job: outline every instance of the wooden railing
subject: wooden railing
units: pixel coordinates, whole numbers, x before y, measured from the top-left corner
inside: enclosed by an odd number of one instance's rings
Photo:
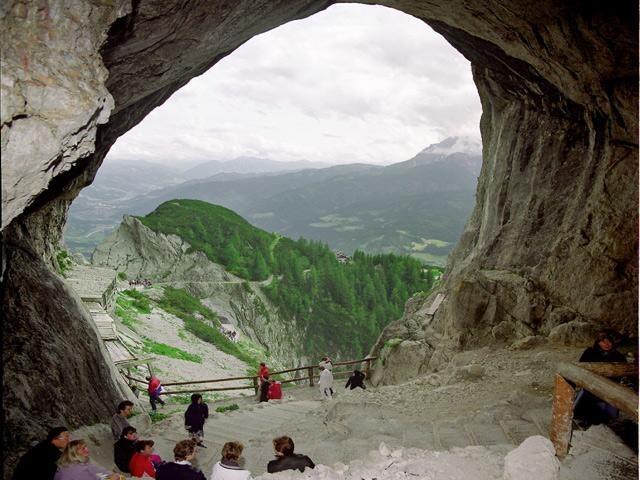
[[[245,376],[213,379],[182,381],[180,382],[163,382],[164,387],[188,385],[195,385],[209,383],[218,383],[236,381],[249,380],[252,382],[246,385],[228,387],[165,391],[160,394],[164,395],[209,392],[254,389],[254,393],[258,393],[258,375],[254,376]],[[307,366],[278,371],[270,372],[270,377],[304,371],[305,375],[279,381],[283,384],[308,381],[310,387],[314,386],[314,381],[319,378],[319,367],[316,365]],[[365,378],[370,378],[371,362],[377,359],[377,357],[366,357],[365,359],[333,363],[333,368],[352,365],[365,364],[364,369]],[[344,378],[350,376],[351,372],[349,369],[344,371],[332,371],[334,378]],[[123,373],[124,376],[131,381],[141,383],[146,385],[148,381]]]
[[[568,454],[571,438],[576,388],[584,389],[628,415],[637,423],[638,419],[638,395],[632,390],[608,379],[612,377],[638,376],[638,365],[622,363],[591,363],[587,362],[573,363],[562,362],[558,366],[555,382],[550,438],[555,447],[556,454],[561,460]]]

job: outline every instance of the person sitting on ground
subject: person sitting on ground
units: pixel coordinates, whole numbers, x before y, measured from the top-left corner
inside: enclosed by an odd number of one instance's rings
[[[211,480],[247,480],[251,478],[249,471],[241,468],[240,461],[244,447],[241,442],[234,441],[225,443],[221,452],[221,460],[214,465],[211,477]]]
[[[605,423],[611,420],[618,418],[619,413],[616,408],[587,391],[583,389],[578,392],[574,405],[574,416],[579,423],[584,427]],[[606,332],[600,332],[597,336],[593,346],[586,349],[580,357],[580,362],[599,362],[626,363],[626,357],[616,350],[612,336]]]
[[[328,399],[332,398],[333,394],[333,388],[332,390],[333,382],[333,377],[332,372],[328,369],[321,366],[320,369],[320,377],[318,382],[322,399]]]
[[[192,466],[191,461],[196,457],[196,442],[193,440],[182,440],[176,444],[173,450],[175,462],[164,462],[159,465],[156,470],[156,480],[207,480],[202,471]]]
[[[124,473],[130,473],[129,464],[131,459],[136,451],[135,448],[135,444],[138,439],[137,431],[134,427],[128,426],[123,429],[120,439],[114,443],[114,461],[117,467]]]
[[[19,461],[14,471],[12,480],[31,480],[36,479],[49,480],[53,480],[57,469],[57,464],[62,452],[69,442],[70,438],[70,433],[66,427],[56,427],[49,431],[45,440],[34,446],[23,455]]]
[[[269,389],[271,384],[269,380],[269,374],[265,375],[260,386],[260,397],[259,401],[262,402],[268,402],[269,399],[268,396]]]
[[[357,387],[364,389],[367,387],[364,384],[365,374],[356,369],[353,373],[349,378],[344,388],[350,387],[351,391]]]
[[[90,454],[88,446],[83,439],[70,441],[58,461],[58,470],[54,476],[54,480],[95,480],[101,478],[108,480],[125,480],[124,476],[107,470],[90,462],[89,459]]]
[[[133,409],[133,402],[126,400],[119,403],[117,409],[117,413],[113,415],[110,424],[114,442],[119,440],[121,436],[122,432],[124,428],[130,425],[127,419],[131,414]]]
[[[273,439],[273,443],[276,459],[269,462],[267,466],[268,473],[274,473],[286,470],[293,470],[297,469],[302,472],[308,467],[313,469],[316,466],[308,456],[294,453],[295,446],[293,440],[287,436],[283,436]]]
[[[204,434],[203,429],[205,421],[208,417],[209,413],[207,404],[203,402],[203,398],[201,394],[195,393],[191,395],[191,403],[185,413],[185,427],[189,433],[190,437],[195,440],[197,445],[206,449],[206,447],[203,443]]]
[[[151,376],[147,376],[146,379],[149,383],[148,384],[148,392],[150,400],[151,407],[153,411],[156,411],[156,403],[159,403],[163,406],[165,406],[165,402],[161,399],[160,394],[162,390],[161,382],[157,376],[153,375]]]
[[[134,444],[135,451],[129,463],[129,470],[133,477],[141,477],[146,474],[148,476],[152,478],[156,478],[156,470],[151,460],[151,456],[153,455],[154,440],[139,440]]]

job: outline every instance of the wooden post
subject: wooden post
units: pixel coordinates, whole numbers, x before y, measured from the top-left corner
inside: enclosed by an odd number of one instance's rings
[[[552,411],[552,418],[550,434],[550,438],[555,448],[557,457],[562,459],[567,455],[571,438],[572,430],[573,410],[576,393],[573,387],[560,375],[556,373]]]
[[[150,376],[153,376],[153,371],[150,363],[147,363],[147,365]]]
[[[312,387],[314,386],[313,375],[313,366],[309,367],[308,366],[309,383],[310,387]]]
[[[254,391],[257,396],[258,392],[258,377],[256,376],[254,377],[253,378],[253,383]]]
[[[366,360],[365,367],[365,379],[370,379],[371,360],[372,359],[367,358]]]

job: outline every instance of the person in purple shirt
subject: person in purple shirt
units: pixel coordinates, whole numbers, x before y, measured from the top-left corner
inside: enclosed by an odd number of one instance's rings
[[[94,480],[98,479],[111,480],[125,480],[124,476],[105,469],[89,462],[89,457],[90,453],[85,441],[80,439],[69,442],[58,461],[58,470],[54,476],[54,480]]]

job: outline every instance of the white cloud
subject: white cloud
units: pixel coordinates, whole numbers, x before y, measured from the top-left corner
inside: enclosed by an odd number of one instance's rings
[[[213,159],[228,159],[243,155],[263,156],[277,160],[309,159],[337,163],[357,162],[388,163],[405,160],[428,145],[453,135],[479,136],[480,104],[468,61],[420,20],[386,7],[339,4],[304,20],[292,22],[253,38],[201,76],[193,80],[118,141],[107,158],[142,159],[172,164]]]

